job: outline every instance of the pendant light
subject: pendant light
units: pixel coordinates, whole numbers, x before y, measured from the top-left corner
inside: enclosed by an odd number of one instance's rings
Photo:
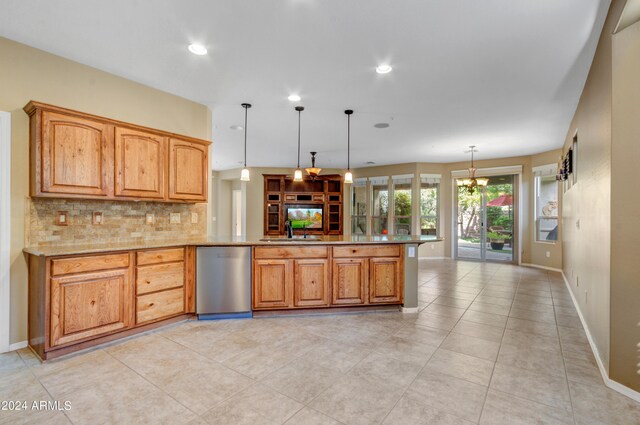
[[[469,146],[471,154],[471,167],[468,169],[469,173],[469,178],[457,179],[457,186],[462,187],[466,187],[468,194],[472,195],[477,187],[482,188],[487,186],[489,179],[487,178],[476,178],[475,174],[477,170],[474,166],[474,154],[476,146],[474,145]]]
[[[300,106],[296,106],[295,109],[298,113],[299,114],[298,121],[298,154],[297,167],[294,173],[294,180],[295,182],[299,182],[303,181],[302,175],[302,171],[300,167],[300,137],[301,117],[301,113],[304,109],[304,107]]]
[[[321,168],[315,166],[315,157],[317,153],[318,152],[310,152],[310,153],[312,157],[312,166],[308,168],[304,168],[307,173],[312,179],[312,180],[316,180],[316,179],[322,170]]]
[[[344,182],[345,183],[349,184],[353,183],[353,177],[352,173],[350,169],[350,118],[354,111],[349,109],[344,111],[347,116],[348,120],[348,139],[347,158],[348,156],[347,172],[345,173]]]
[[[244,134],[244,167],[241,172],[241,176],[240,181],[250,181],[250,175],[249,170],[247,167],[246,159],[247,151],[247,118],[248,110],[252,105],[248,103],[242,103],[241,105],[245,110]]]

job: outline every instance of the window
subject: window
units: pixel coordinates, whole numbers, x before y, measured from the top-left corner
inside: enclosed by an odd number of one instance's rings
[[[371,217],[372,235],[388,234],[389,195],[388,177],[380,177],[378,178],[370,178],[372,195]]]
[[[420,198],[420,229],[421,235],[437,236],[439,227],[439,183],[440,177],[421,175]]]
[[[393,176],[394,208],[394,226],[393,233],[397,235],[408,235],[412,234],[412,178],[409,176]]]
[[[558,183],[555,177],[555,165],[534,168],[535,202],[535,230],[537,242],[555,242],[558,238]]]
[[[366,193],[366,178],[361,179],[354,179],[351,190],[352,204],[352,221],[351,219],[352,227],[352,234],[367,234],[367,230],[366,226],[367,222]]]

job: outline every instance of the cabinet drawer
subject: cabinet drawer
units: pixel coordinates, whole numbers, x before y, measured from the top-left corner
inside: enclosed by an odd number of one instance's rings
[[[136,292],[138,295],[177,287],[182,287],[184,283],[184,262],[177,262],[175,263],[159,264],[139,267],[137,268],[136,285]]]
[[[374,245],[372,246],[360,245],[351,246],[333,247],[333,254],[334,258],[365,257],[399,257],[401,254],[401,245]]]
[[[160,292],[138,296],[136,302],[136,323],[139,324],[157,320],[180,314],[184,312],[184,292],[183,288],[178,288]]]
[[[54,276],[68,274],[113,269],[129,267],[129,253],[120,253],[118,254],[113,254],[93,256],[65,258],[52,260],[51,265],[51,275]]]
[[[181,261],[184,259],[184,248],[172,248],[170,249],[166,249],[145,251],[141,251],[137,252],[137,266],[170,262]]]
[[[328,258],[328,249],[326,246],[314,247],[309,247],[294,246],[290,247],[255,247],[255,259],[270,259],[293,258],[299,259],[306,258]]]

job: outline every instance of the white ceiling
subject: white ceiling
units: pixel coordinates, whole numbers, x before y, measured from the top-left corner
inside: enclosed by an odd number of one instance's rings
[[[242,101],[254,104],[249,111],[249,166],[294,166],[296,161],[297,115],[286,96],[294,92],[302,95],[302,165],[310,163],[308,152],[317,149],[319,167],[346,167],[346,108],[352,108],[352,167],[361,167],[369,160],[379,164],[414,162],[449,162],[467,160],[466,145],[478,145],[477,159],[533,154],[561,146],[582,90],[610,1],[606,0],[358,0],[183,0],[3,0],[0,9],[0,35],[210,106],[213,111],[214,169],[236,168],[242,159],[242,132],[229,129],[243,121]],[[209,48],[209,55],[200,57],[187,52],[186,45],[195,41]],[[388,61],[394,70],[385,76],[374,73],[376,64]],[[375,129],[374,123],[389,122],[389,129]]]

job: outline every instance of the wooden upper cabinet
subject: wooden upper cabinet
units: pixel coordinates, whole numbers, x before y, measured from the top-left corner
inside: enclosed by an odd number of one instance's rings
[[[30,193],[32,197],[44,197],[125,200],[150,200],[170,202],[206,202],[209,171],[208,150],[210,142],[135,125],[32,101],[23,108],[30,117]]]
[[[403,298],[402,287],[403,264],[401,258],[373,258],[369,260],[369,272],[370,276],[369,285],[369,303],[392,303],[401,302]]]
[[[115,195],[137,198],[150,198],[161,199],[165,198],[166,138],[157,135],[152,133],[139,131],[121,127],[115,127]]]
[[[40,192],[53,194],[106,196],[110,194],[110,168],[113,145],[111,133],[111,127],[100,122],[82,118],[46,111],[42,112],[41,137],[34,153],[37,157],[41,169],[39,185],[36,181],[36,194]]]
[[[294,305],[297,307],[317,307],[328,306],[330,301],[329,292],[329,260],[325,259],[305,259],[301,260],[294,260]]]
[[[171,138],[169,142],[169,198],[177,200],[206,201],[207,197],[208,165],[208,145],[193,142],[179,139]]]

